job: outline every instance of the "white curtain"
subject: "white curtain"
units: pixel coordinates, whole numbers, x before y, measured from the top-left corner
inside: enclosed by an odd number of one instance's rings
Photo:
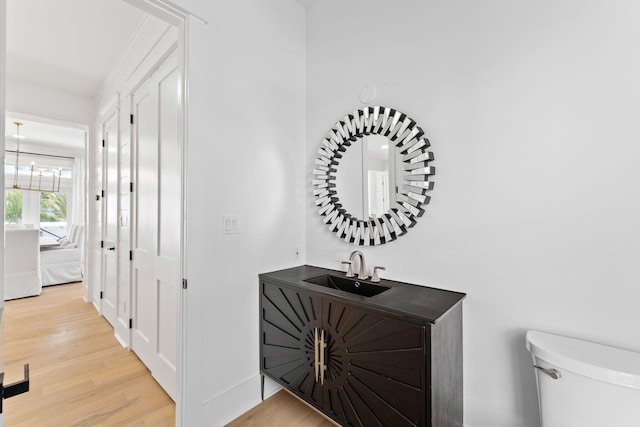
[[[22,223],[26,225],[27,224],[32,224],[36,228],[40,228],[40,193],[35,191],[28,191],[24,190],[26,191],[22,191],[23,196],[22,217]]]
[[[68,227],[72,224],[85,225],[85,218],[84,214],[85,208],[85,162],[83,157],[75,157],[74,162],[73,175],[73,188],[71,196],[71,213],[68,212]]]

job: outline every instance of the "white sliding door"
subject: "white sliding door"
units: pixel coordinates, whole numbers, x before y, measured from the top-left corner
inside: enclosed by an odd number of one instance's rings
[[[133,122],[134,136],[132,172],[134,176],[131,247],[133,252],[131,275],[133,296],[132,300],[133,310],[132,348],[171,397],[175,400],[177,387],[176,373],[178,340],[179,274],[181,214],[181,154],[179,136],[179,73],[176,61],[171,58],[153,74],[133,95]]]

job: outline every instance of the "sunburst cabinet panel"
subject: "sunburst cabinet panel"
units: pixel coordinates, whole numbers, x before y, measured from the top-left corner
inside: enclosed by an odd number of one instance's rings
[[[261,309],[261,370],[281,384],[304,399],[321,407],[322,402],[322,393],[321,386],[316,380],[314,373],[314,329],[320,327],[321,305],[321,298],[308,293],[264,282],[261,287],[260,305]]]
[[[373,426],[394,427],[415,426],[462,427],[462,305],[463,294],[413,286],[409,291],[418,292],[408,304],[418,307],[424,304],[424,316],[416,315],[423,311],[413,309],[408,313],[384,309],[383,299],[342,296],[341,292],[324,292],[316,287],[303,285],[297,279],[286,284],[265,274],[260,276],[261,341],[260,346],[261,374],[271,378],[309,403],[343,426]],[[296,274],[275,275],[276,279],[308,274],[318,268],[306,266],[291,270]]]
[[[417,325],[388,316],[357,308],[326,297],[323,301],[323,327],[327,332],[327,376],[323,388],[323,411],[343,425],[362,426],[424,426],[426,416],[426,386],[425,327]]]

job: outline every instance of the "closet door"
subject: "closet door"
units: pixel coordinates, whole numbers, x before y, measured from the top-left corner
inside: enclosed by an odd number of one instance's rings
[[[134,175],[132,245],[133,256],[132,265],[133,314],[132,348],[151,371],[155,378],[171,397],[175,399],[178,338],[179,275],[181,207],[181,157],[179,141],[179,103],[178,99],[179,77],[176,61],[170,59],[153,74],[133,96],[134,150],[132,171]]]
[[[102,292],[103,282],[103,237],[103,221],[105,217],[104,213],[103,204],[104,197],[103,178],[105,173],[104,158],[103,154],[104,148],[101,143],[96,143],[95,148],[94,173],[94,191],[95,195],[94,212],[94,244],[93,249],[93,267],[91,270],[93,277],[93,300],[99,312],[101,312],[101,307],[100,292]],[[104,125],[101,129],[104,137]]]
[[[118,291],[117,247],[118,239],[117,219],[118,213],[118,149],[119,145],[118,138],[118,125],[117,112],[113,113],[103,125],[103,134],[105,162],[103,181],[105,191],[103,200],[104,218],[104,237],[102,247],[102,264],[104,273],[102,287],[101,313],[115,328],[117,317]]]

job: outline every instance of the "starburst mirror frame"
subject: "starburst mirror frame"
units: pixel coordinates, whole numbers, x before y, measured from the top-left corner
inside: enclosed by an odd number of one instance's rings
[[[346,115],[333,126],[321,143],[313,170],[313,193],[318,211],[329,230],[345,241],[360,245],[372,246],[383,244],[396,239],[417,223],[417,219],[425,213],[423,206],[429,202],[430,196],[426,194],[434,188],[431,178],[435,173],[435,167],[430,165],[434,158],[432,151],[428,151],[430,143],[417,123],[405,114],[393,108],[382,106],[367,106]],[[382,135],[395,145],[397,153],[401,156],[403,172],[403,182],[398,183],[395,203],[381,217],[357,218],[344,209],[336,189],[336,176],[342,155],[352,143],[368,135]]]

